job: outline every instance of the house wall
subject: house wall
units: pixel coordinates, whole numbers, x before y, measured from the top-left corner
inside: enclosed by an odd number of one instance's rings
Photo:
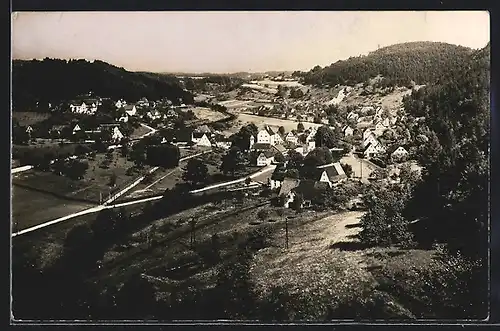
[[[284,206],[286,208],[290,208],[290,205],[293,201],[295,196],[295,194],[291,192],[285,197],[285,201]]]
[[[201,139],[199,139],[199,141],[197,143],[198,146],[202,146],[209,147],[211,146],[211,142],[210,141],[207,137],[206,135],[203,135]]]
[[[257,159],[257,166],[263,166],[270,165],[272,162],[273,158],[261,157],[259,156]]]
[[[260,131],[257,136],[257,143],[271,143],[271,138],[269,134],[265,131]]]
[[[319,181],[321,182],[325,182],[329,184],[329,186],[332,186],[332,184],[330,180],[326,171],[322,171],[324,172],[322,173]]]

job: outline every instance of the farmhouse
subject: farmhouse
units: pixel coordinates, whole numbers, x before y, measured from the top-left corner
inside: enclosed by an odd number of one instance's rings
[[[97,110],[99,105],[101,104],[99,100],[95,99],[87,99],[80,101],[74,100],[70,103],[69,107],[71,112],[73,113],[86,114],[95,114]]]
[[[400,146],[390,153],[390,155],[392,160],[397,161],[403,160],[408,157],[409,153],[408,152],[404,147]]]
[[[292,203],[295,196],[293,190],[299,185],[300,181],[301,180],[290,178],[284,178],[284,179],[280,187],[280,189],[278,195],[284,197],[285,201],[284,200],[284,205],[285,209],[290,207],[290,203]]]
[[[320,170],[320,176],[318,180],[318,181],[327,183],[330,187],[336,182],[343,179],[347,178],[347,177],[343,169],[340,164],[341,163],[336,162],[338,163],[333,163],[325,165],[320,166],[316,167]]]
[[[270,150],[266,150],[268,151],[263,151],[258,154],[257,160],[256,162],[257,166],[266,166],[271,164],[274,160],[274,153]]]
[[[126,105],[126,101],[122,100],[118,100],[115,104],[116,108],[119,108],[117,109],[124,107]]]
[[[128,114],[130,116],[135,116],[137,112],[136,106],[134,105],[125,105],[123,107],[127,115]]]
[[[129,114],[126,112],[124,112],[119,115],[121,116],[116,119],[119,123],[120,122],[127,123],[129,119]]]
[[[379,144],[379,142],[377,138],[373,132],[370,132],[370,133],[367,137],[363,139],[363,147],[365,147],[369,144]]]
[[[351,127],[347,126],[344,126],[342,129],[343,132],[345,137],[352,136],[354,131]]]
[[[79,131],[81,131],[81,129],[78,123],[77,125],[76,123],[75,127],[74,127],[72,132],[74,133],[72,134],[75,134]]]
[[[192,132],[192,136],[191,140],[196,146],[211,147],[212,145],[206,133],[201,132],[197,131]]]
[[[271,190],[277,189],[281,187],[282,183],[285,179],[285,173],[281,170],[275,170],[272,175],[269,179],[269,185]]]
[[[112,131],[111,136],[112,141],[119,141],[124,138],[124,136],[121,132],[118,127],[114,127]]]
[[[257,140],[256,138],[257,143],[269,143],[272,145],[276,145],[282,143],[282,139],[279,134],[275,132],[268,126],[261,130],[257,133]]]
[[[371,142],[366,145],[363,151],[363,153],[364,157],[368,158],[370,157],[374,157],[381,153],[385,153],[385,149],[383,145],[377,141],[375,143],[371,143]]]
[[[293,132],[289,132],[285,137],[285,141],[290,142],[296,144],[297,144],[298,140],[298,136]]]

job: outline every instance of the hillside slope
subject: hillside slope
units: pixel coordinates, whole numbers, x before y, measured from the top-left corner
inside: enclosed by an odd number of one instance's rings
[[[41,61],[37,60],[26,61],[22,60],[14,60],[12,64],[12,79],[13,109],[20,111],[34,108],[37,102],[44,106],[49,102],[56,104],[60,102],[91,91],[99,96],[117,99],[123,98],[128,101],[136,101],[143,97],[154,100],[165,97],[177,103],[181,98],[184,103],[191,103],[193,99],[191,93],[184,91],[175,77],[160,74],[131,72],[101,61],[89,62],[85,60],[73,60],[45,59]],[[39,108],[40,112],[45,110]]]
[[[456,66],[461,66],[472,52],[470,48],[439,42],[409,42],[385,47],[372,52],[365,56],[353,57],[343,61],[338,61],[324,68],[316,67],[303,75],[305,82],[309,84],[324,84],[333,85],[340,84],[351,85],[364,82],[373,77],[381,74],[384,78],[381,82],[382,86],[394,85],[405,86],[413,81],[417,84],[425,84],[435,81],[444,73]]]

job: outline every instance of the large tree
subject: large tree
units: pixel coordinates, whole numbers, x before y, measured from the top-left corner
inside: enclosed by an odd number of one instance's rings
[[[183,180],[190,182],[193,184],[197,184],[206,181],[208,173],[208,169],[206,165],[202,160],[196,159],[190,159],[184,169],[184,172],[182,176]]]

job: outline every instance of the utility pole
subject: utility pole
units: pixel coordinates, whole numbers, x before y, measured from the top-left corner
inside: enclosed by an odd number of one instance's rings
[[[286,238],[285,247],[287,250],[289,246],[288,244],[289,240],[288,233],[288,217],[285,217],[285,232]]]
[[[189,222],[191,226],[190,244],[191,248],[193,248],[195,243],[195,229],[196,221],[193,219],[192,218]]]

